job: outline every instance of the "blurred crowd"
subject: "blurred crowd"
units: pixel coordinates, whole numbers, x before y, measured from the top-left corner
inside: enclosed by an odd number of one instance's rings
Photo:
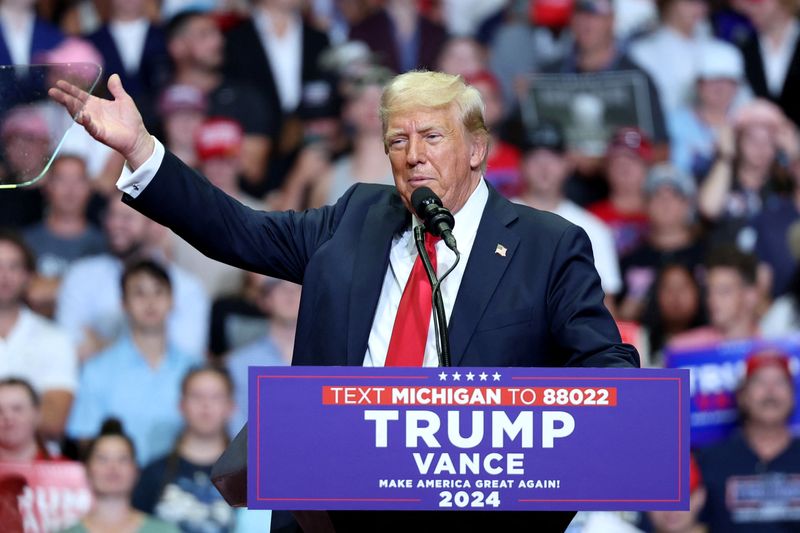
[[[377,111],[382,87],[394,74],[420,68],[459,74],[483,94],[492,141],[485,179],[511,200],[555,213],[582,227],[589,236],[608,305],[626,339],[639,348],[643,366],[663,366],[665,351],[711,346],[727,341],[788,337],[800,330],[800,101],[800,38],[796,0],[41,0],[0,0],[0,65],[96,63],[104,68],[94,93],[106,98],[105,79],[116,72],[140,108],[148,128],[176,155],[230,195],[253,209],[306,209],[333,203],[355,182],[393,184]],[[22,99],[0,103],[0,184],[13,182],[61,146],[41,182],[0,195],[0,462],[84,460],[95,503],[74,531],[248,531],[252,517],[233,512],[209,484],[210,467],[246,420],[247,365],[289,365],[301,287],[211,261],[171,232],[119,202],[115,185],[125,162],[78,129],[56,124],[46,102],[32,105]],[[784,353],[759,353],[749,359],[738,392],[741,424],[729,440],[696,452],[692,467],[692,512],[579,516],[574,531],[629,531],[622,526],[651,531],[797,531],[800,527],[800,447],[787,426],[796,398],[792,376],[798,371]],[[636,121],[605,114],[593,92],[568,93],[575,79],[609,81],[615,73],[632,80]],[[535,92],[545,84],[562,83],[575,115],[554,118],[535,106]],[[749,486],[772,511],[754,515],[752,501],[737,502],[731,487]],[[273,531],[295,531],[291,517],[273,513]],[[598,129],[601,141],[581,139],[580,134]]]

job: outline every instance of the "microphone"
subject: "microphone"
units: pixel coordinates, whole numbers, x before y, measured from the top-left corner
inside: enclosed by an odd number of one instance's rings
[[[441,237],[449,248],[455,252],[457,252],[456,240],[452,234],[452,229],[454,226],[454,218],[452,214],[448,209],[444,208],[440,198],[429,187],[420,187],[413,192],[411,198],[411,204],[418,217],[422,220],[426,228],[432,235]]]

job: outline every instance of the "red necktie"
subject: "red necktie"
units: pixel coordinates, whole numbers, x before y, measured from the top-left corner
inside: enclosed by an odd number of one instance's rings
[[[387,353],[385,366],[422,366],[432,311],[432,289],[421,258],[418,254],[413,266],[399,305]],[[441,238],[425,233],[425,248],[436,272],[437,263],[435,245]]]

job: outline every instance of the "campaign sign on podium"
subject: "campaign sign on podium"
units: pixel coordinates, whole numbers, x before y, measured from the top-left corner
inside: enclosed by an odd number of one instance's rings
[[[566,368],[459,368],[251,367],[249,378],[248,507],[278,510],[687,510],[689,503],[688,374],[686,370]]]

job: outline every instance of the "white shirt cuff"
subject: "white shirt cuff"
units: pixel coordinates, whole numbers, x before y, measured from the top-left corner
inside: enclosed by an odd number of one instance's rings
[[[126,161],[120,177],[116,182],[116,186],[120,191],[129,195],[135,198],[143,191],[152,180],[159,169],[165,155],[165,149],[162,143],[153,137],[155,147],[152,155],[138,168],[133,172]]]

